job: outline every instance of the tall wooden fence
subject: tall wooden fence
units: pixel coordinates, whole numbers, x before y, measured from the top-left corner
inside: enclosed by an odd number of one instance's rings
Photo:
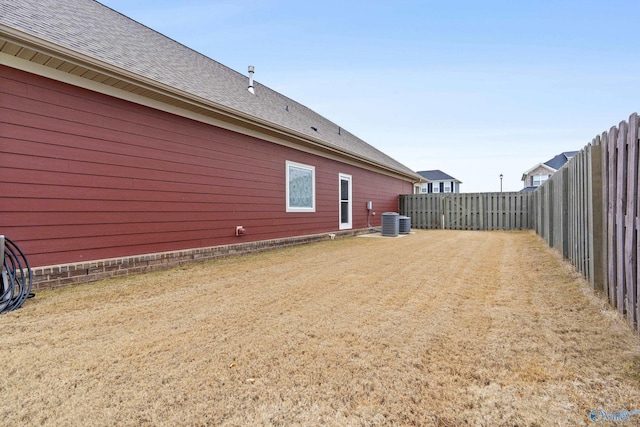
[[[501,230],[528,229],[532,228],[532,215],[531,201],[533,192],[501,192],[497,193],[449,193],[400,195],[399,208],[400,214],[411,217],[411,224],[412,228],[431,229],[484,230]]]
[[[589,281],[593,287],[607,296],[610,304],[626,317],[629,324],[640,332],[638,325],[640,318],[640,291],[637,280],[640,275],[640,265],[638,257],[640,250],[639,230],[640,226],[640,189],[639,162],[640,126],[637,113],[625,121],[598,136],[535,192],[534,201],[535,210],[534,221],[535,230],[553,247],[557,248]]]
[[[601,142],[595,140],[579,152],[563,167],[533,193],[533,227],[538,234],[545,239],[550,246],[556,248],[567,259],[588,279],[592,286],[604,292],[603,275],[606,270],[606,250],[604,232],[605,207],[603,203],[603,160]]]

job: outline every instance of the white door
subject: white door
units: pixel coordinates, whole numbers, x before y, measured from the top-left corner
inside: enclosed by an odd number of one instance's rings
[[[352,229],[352,175],[339,174],[339,191],[340,197],[339,204],[340,220],[339,229]]]

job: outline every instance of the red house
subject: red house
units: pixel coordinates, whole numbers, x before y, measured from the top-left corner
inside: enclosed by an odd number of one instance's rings
[[[92,0],[1,0],[0,13],[0,231],[21,246],[35,271],[36,288],[88,281],[109,276],[166,267],[184,262],[325,238],[332,234],[354,234],[379,224],[380,215],[369,218],[368,201],[375,212],[397,211],[398,195],[413,193],[413,185],[422,178],[411,170],[310,109],[214,61]]]

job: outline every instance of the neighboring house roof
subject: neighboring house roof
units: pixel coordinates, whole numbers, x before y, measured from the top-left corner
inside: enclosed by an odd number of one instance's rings
[[[308,108],[259,83],[254,82],[255,96],[248,91],[248,76],[239,73],[131,19],[93,0],[3,0],[0,4],[0,35],[12,43],[0,44],[2,52],[73,74],[124,90],[224,120],[230,120],[270,133],[276,138],[286,135],[298,144],[307,145],[361,161],[411,179],[421,179],[414,171]],[[34,59],[35,51],[46,52],[51,58],[44,56]],[[25,47],[33,48],[31,56]]]
[[[528,175],[532,172],[541,167],[547,169],[551,174],[555,172],[557,170],[543,163],[539,163],[534,166],[523,173],[522,178],[521,180],[525,180],[527,175]]]
[[[558,154],[554,157],[546,162],[536,164],[536,165],[524,172],[521,180],[524,181],[529,174],[539,168],[542,167],[548,170],[552,173],[554,173],[564,165],[567,161],[578,153],[578,151],[569,151]]]
[[[567,161],[578,153],[578,151],[568,151],[557,155],[553,158],[543,163],[546,165],[556,170],[560,169]]]
[[[421,176],[429,181],[454,181],[458,183],[462,183],[455,178],[439,170],[430,170],[428,171],[418,171],[417,173]]]

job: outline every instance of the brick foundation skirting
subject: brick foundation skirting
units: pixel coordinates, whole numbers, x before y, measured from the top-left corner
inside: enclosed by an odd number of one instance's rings
[[[169,269],[173,267],[190,263],[206,261],[231,256],[258,252],[330,239],[334,237],[345,237],[368,233],[369,229],[361,229],[336,232],[251,242],[219,246],[174,251],[91,261],[76,263],[36,267],[32,268],[32,291],[57,288],[65,286],[87,283],[120,276]]]

